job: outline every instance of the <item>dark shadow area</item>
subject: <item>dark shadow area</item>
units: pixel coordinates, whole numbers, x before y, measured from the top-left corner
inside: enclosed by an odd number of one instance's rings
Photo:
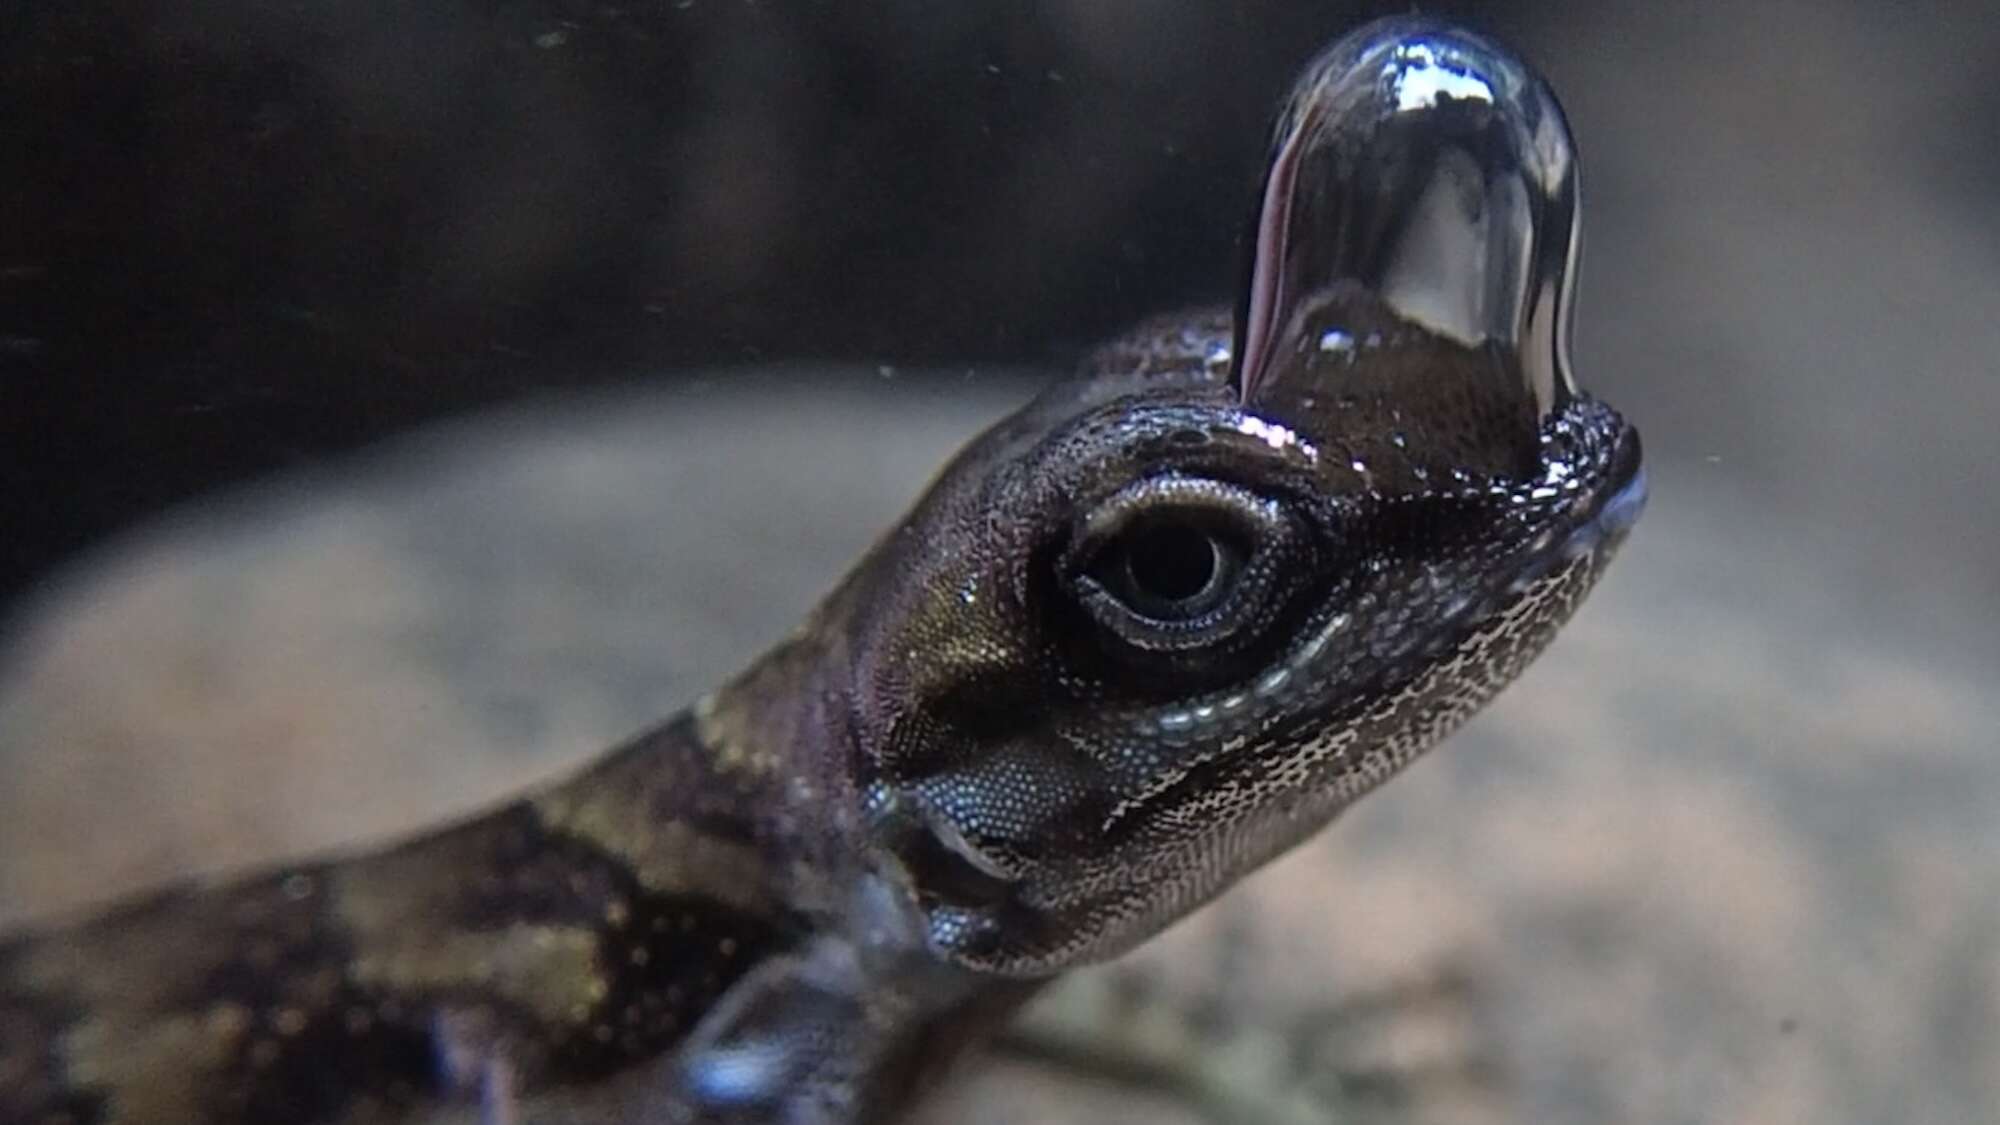
[[[388,838],[501,799],[661,720],[787,633],[957,447],[1028,394],[1035,378],[1136,316],[1231,297],[1239,234],[1273,102],[1298,62],[1358,16],[1346,3],[872,3],[676,0],[624,9],[457,5],[383,23],[345,4],[96,3],[0,16],[0,489],[9,634],[0,638],[0,926],[180,878]],[[1577,316],[1576,375],[1644,431],[1652,502],[1606,582],[1542,660],[1460,734],[1328,830],[1097,979],[1114,1001],[1141,986],[1209,1026],[1249,1034],[1203,1055],[1253,1061],[1274,1028],[1299,1058],[1332,1011],[1429,978],[1477,986],[1411,1024],[1390,1005],[1322,1040],[1328,1060],[1494,1061],[1476,1105],[1406,1120],[1587,1125],[1613,1121],[1947,1125],[2000,1120],[2000,696],[2000,542],[1992,432],[2000,415],[2000,211],[1993,198],[2000,26],[1983,0],[1901,7],[1803,0],[1680,5],[1619,1],[1461,12],[1532,59],[1562,96],[1583,163],[1585,258]],[[1191,1107],[1014,1063],[978,1073],[922,1120],[940,1125],[1193,1125]]]
[[[682,367],[809,357],[884,363],[1058,362],[1137,315],[1225,294],[1271,107],[1300,59],[1355,20],[1365,5],[1267,2],[1220,5],[774,4],[711,0],[633,5],[468,2],[388,9],[332,2],[94,0],[22,10],[0,49],[0,167],[0,388],[4,388],[6,504],[0,602],[102,534],[199,491],[372,441],[424,420],[535,390],[559,390]]]

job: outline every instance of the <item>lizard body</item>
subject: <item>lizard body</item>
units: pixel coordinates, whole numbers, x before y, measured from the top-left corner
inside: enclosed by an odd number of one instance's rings
[[[1278,127],[1240,314],[1201,313],[1146,324],[973,443],[788,640],[692,710],[562,781],[466,823],[378,852],[289,867],[238,883],[173,890],[72,926],[0,940],[0,1124],[182,1122],[870,1122],[890,1119],[1053,975],[1128,949],[1310,833],[1443,736],[1521,671],[1586,594],[1644,498],[1636,432],[1570,381],[1565,350],[1576,175],[1560,113],[1541,81],[1490,43],[1424,21],[1377,23],[1338,43],[1309,68]]]

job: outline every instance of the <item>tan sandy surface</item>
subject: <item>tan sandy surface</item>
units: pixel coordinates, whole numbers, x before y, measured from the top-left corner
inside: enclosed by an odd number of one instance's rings
[[[2000,650],[2000,543],[1990,429],[2000,410],[2000,227],[1989,192],[1966,194],[1911,124],[1961,112],[1977,44],[1923,44],[1921,27],[1816,18],[1802,5],[1727,20],[1609,7],[1564,32],[1592,48],[1548,61],[1584,139],[1594,229],[1578,351],[1584,379],[1638,418],[1652,458],[1655,502],[1606,585],[1547,658],[1469,730],[1336,826],[1138,956],[1137,974],[1225,1024],[1288,1027],[1337,1001],[1447,972],[1471,985],[1449,1026],[1383,1031],[1360,1048],[1404,1066],[1471,1053],[1493,1064],[1494,1084],[1471,1104],[1439,1104],[1437,1119],[1538,1122],[1959,1123],[2000,1120]],[[1026,391],[1010,377],[926,380],[807,371],[635,389],[598,402],[528,404],[298,479],[179,512],[66,578],[21,622],[0,674],[0,919],[56,910],[163,878],[381,835],[480,804],[666,714],[781,633],[961,439]],[[1175,1122],[1177,1107],[1006,1065],[977,1077],[933,1121]]]

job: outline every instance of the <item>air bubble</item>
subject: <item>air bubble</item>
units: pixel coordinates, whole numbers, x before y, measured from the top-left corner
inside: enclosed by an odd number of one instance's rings
[[[1518,359],[1511,372],[1544,417],[1576,393],[1568,365],[1568,309],[1576,249],[1577,177],[1572,141],[1560,107],[1545,83],[1514,55],[1481,37],[1423,18],[1393,18],[1375,22],[1338,41],[1307,68],[1279,121],[1253,241],[1252,275],[1239,315],[1237,381],[1246,401],[1255,401],[1264,383],[1310,363],[1285,357],[1351,350],[1358,335],[1371,347],[1384,341],[1364,325],[1344,325],[1324,307],[1364,295],[1376,310],[1470,349],[1491,345]]]

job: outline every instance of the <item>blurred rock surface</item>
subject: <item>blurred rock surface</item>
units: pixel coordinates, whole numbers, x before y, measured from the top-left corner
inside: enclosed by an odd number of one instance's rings
[[[1775,2],[1743,8],[1597,5],[1551,20],[1532,51],[1565,96],[1585,153],[1589,249],[1577,344],[1581,377],[1641,422],[1653,468],[1654,504],[1605,586],[1543,662],[1466,732],[1333,828],[1139,955],[1134,965],[1163,991],[1200,1001],[1224,984],[1233,1018],[1271,1022],[1438,970],[1469,975],[1502,1070],[1507,1118],[1530,1123],[2000,1121],[2000,700],[2000,525],[1991,519],[2000,293],[2000,210],[1992,206],[1991,86],[2000,28],[1941,3],[1928,22],[1866,7]],[[914,492],[950,447],[1027,391],[1011,376],[797,371],[633,387],[596,402],[538,401],[256,491],[185,507],[74,572],[22,616],[0,675],[0,915],[51,911],[166,876],[398,831],[547,774],[681,704],[783,630]],[[974,1079],[936,1121],[1170,1121],[1169,1107],[1047,1082],[1011,1064]]]

